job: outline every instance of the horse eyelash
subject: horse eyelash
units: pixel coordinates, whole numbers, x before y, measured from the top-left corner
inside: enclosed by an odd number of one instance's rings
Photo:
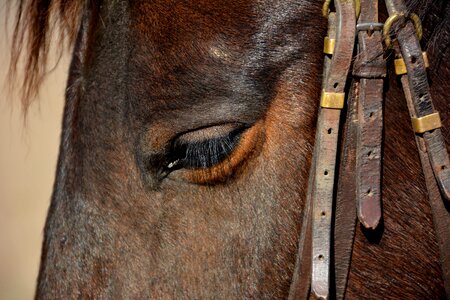
[[[205,169],[213,166],[225,160],[232,152],[239,142],[241,136],[245,129],[246,128],[239,128],[231,132],[226,136],[194,142],[178,141],[177,139],[172,145],[169,157],[169,163],[166,168],[169,170],[173,170],[182,168],[189,169]]]

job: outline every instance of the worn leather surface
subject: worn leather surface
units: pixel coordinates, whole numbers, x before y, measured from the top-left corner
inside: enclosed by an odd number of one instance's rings
[[[302,236],[299,240],[299,249],[293,283],[289,299],[304,299],[308,297],[310,284],[313,298],[328,298],[330,290],[339,299],[344,299],[351,264],[357,214],[362,225],[370,229],[376,228],[382,218],[381,191],[381,161],[383,122],[383,79],[386,75],[385,60],[380,54],[384,52],[381,41],[382,37],[380,32],[358,32],[358,53],[354,60],[353,71],[354,78],[347,104],[347,114],[344,130],[335,207],[333,211],[334,176],[337,151],[340,110],[322,108],[319,113],[315,148],[308,193],[308,202],[303,218]],[[425,177],[441,256],[441,262],[447,295],[450,299],[450,236],[447,231],[450,226],[450,216],[448,204],[442,200],[448,197],[450,170],[447,150],[440,129],[415,136]],[[435,112],[432,102],[425,69],[420,47],[412,25],[408,23],[396,34],[409,73],[401,78],[411,115],[420,117]],[[343,92],[347,75],[343,73],[346,66],[342,59],[338,59],[341,50],[338,39],[332,61],[326,59],[323,86],[325,91]],[[376,1],[366,1],[362,0],[360,22],[378,22],[378,9]],[[401,0],[386,0],[389,14],[407,10]],[[334,214],[334,229],[332,229],[331,214]],[[332,255],[329,259],[330,247],[334,247]],[[334,32],[330,29],[329,36],[334,38]],[[308,243],[312,243],[312,250],[308,251]],[[312,269],[307,263],[312,260]],[[341,22],[338,12],[337,23]],[[330,265],[333,271],[330,278]],[[337,9],[341,3],[337,1]],[[353,50],[347,49],[351,55]]]
[[[362,31],[358,33],[358,51],[352,74],[360,79],[359,97],[357,113],[358,117],[356,159],[356,179],[357,211],[359,220],[366,228],[375,229],[378,225],[382,216],[381,201],[381,153],[383,118],[383,87],[386,74],[386,63],[383,57],[382,35],[380,31],[371,32]],[[361,14],[358,20],[358,24],[363,23],[378,22],[378,1],[363,1],[361,3]]]
[[[353,74],[354,78],[348,99],[347,114],[344,134],[336,203],[334,237],[335,279],[336,299],[344,299],[350,263],[355,230],[356,206],[360,222],[369,228],[376,228],[381,218],[381,153],[383,118],[383,85],[386,72],[386,65],[383,56],[379,53],[383,53],[381,32],[375,32],[359,31],[358,36],[358,51],[353,66]],[[357,23],[378,22],[378,1],[362,1],[361,3],[361,13]]]
[[[331,232],[333,200],[334,191],[336,158],[338,144],[339,126],[341,110],[337,109],[322,108],[319,113],[316,136],[317,158],[314,173],[314,182],[312,190],[312,266],[311,289],[314,296],[325,299],[329,298],[330,284],[331,242]],[[355,9],[353,1],[335,1],[336,11],[336,44],[329,68],[323,83],[324,92],[341,93],[345,92],[345,86],[352,60],[355,35]]]
[[[356,139],[358,123],[357,111],[356,111],[359,94],[359,84],[355,79],[352,83],[347,103],[347,114],[343,134],[343,144],[341,148],[341,157],[337,189],[336,202],[334,232],[333,241],[334,251],[333,255],[334,259],[334,274],[336,299],[344,299],[353,246],[356,222]]]
[[[450,227],[450,214],[447,208],[444,206],[449,204],[450,196],[450,162],[441,129],[436,129],[420,135],[416,135],[416,140],[421,160],[422,168],[425,176],[429,199],[433,215],[433,220],[440,251],[442,269],[445,288],[448,298],[450,298],[450,235],[448,231]],[[397,52],[399,48],[408,72],[407,75],[403,75],[401,79],[411,117],[422,117],[436,112],[433,104],[421,48],[413,26],[411,22],[407,22],[403,28],[397,32],[397,38],[399,47],[396,48]],[[406,11],[405,5],[402,0],[386,0],[386,4],[388,9],[388,13],[392,15],[400,11]],[[440,194],[437,188],[437,186],[440,190]],[[434,172],[434,179],[432,175]]]
[[[415,137],[426,185],[433,218],[433,222],[440,253],[440,259],[447,298],[450,298],[450,235],[448,231],[450,227],[450,209],[444,200],[439,188],[438,183],[435,177],[428,150],[429,148],[424,137],[416,134]],[[407,75],[402,75],[401,80],[409,112],[411,117],[416,116],[415,105],[411,92],[411,89],[409,83],[409,79]],[[438,151],[446,151],[446,147],[444,149]],[[399,52],[398,46],[395,51]]]
[[[435,112],[428,82],[427,75],[420,45],[416,35],[414,27],[411,22],[407,22],[403,28],[397,32],[397,37],[400,48],[401,54],[405,62],[408,73],[407,77],[412,100],[414,104],[415,116],[422,117]],[[423,134],[432,168],[443,197],[450,202],[450,162],[443,137],[440,129],[436,129]],[[390,16],[398,12],[406,12],[406,7],[402,0],[386,0],[386,5]]]

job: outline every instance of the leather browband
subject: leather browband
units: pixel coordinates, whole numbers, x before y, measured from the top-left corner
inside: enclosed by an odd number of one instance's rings
[[[385,0],[389,16],[385,24],[378,23],[378,1],[364,0],[334,0],[335,12],[329,12],[330,0],[325,0],[323,12],[328,18],[328,34],[324,43],[325,56],[322,89],[313,157],[297,257],[289,299],[307,299],[310,292],[318,299],[330,299],[330,287],[334,285],[337,299],[344,299],[352,251],[357,217],[363,226],[369,229],[376,229],[382,217],[381,200],[381,176],[383,116],[383,86],[386,73],[386,64],[383,54],[383,39],[388,47],[393,45],[398,57],[396,61],[396,73],[400,76],[413,125],[420,157],[428,191],[441,257],[441,262],[446,293],[450,299],[450,216],[443,201],[450,201],[450,163],[444,140],[440,128],[441,124],[438,113],[434,108],[431,97],[425,68],[428,64],[419,44],[419,39],[422,34],[420,20],[416,15],[407,13],[406,7],[402,0]],[[341,112],[347,98],[347,113],[343,135],[341,160],[339,174],[335,174]],[[353,58],[353,51],[356,35],[358,41],[357,54],[354,59],[352,72],[353,78],[349,94],[346,98],[345,88]],[[397,39],[392,43],[390,37],[390,28],[399,21],[405,24],[396,33]],[[338,175],[336,198],[333,200],[335,175]],[[335,275],[330,277],[330,265],[333,260]],[[335,282],[329,281],[334,276]],[[332,210],[334,201],[336,209]]]

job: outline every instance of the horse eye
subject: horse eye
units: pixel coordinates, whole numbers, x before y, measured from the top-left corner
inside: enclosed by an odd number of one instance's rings
[[[227,125],[209,127],[186,133],[178,137],[172,141],[171,148],[169,152],[169,162],[166,168],[169,172],[174,170],[183,168],[188,169],[203,169],[211,167],[225,160],[232,152],[239,142],[242,134],[247,128],[241,124],[225,124]]]

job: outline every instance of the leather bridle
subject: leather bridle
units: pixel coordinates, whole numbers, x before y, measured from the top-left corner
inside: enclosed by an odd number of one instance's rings
[[[327,299],[332,296],[340,299],[344,298],[352,252],[357,217],[362,226],[370,230],[376,229],[382,217],[381,194],[381,177],[383,114],[383,87],[386,70],[383,42],[387,48],[393,48],[396,56],[395,71],[400,78],[411,118],[416,141],[425,178],[438,242],[446,295],[450,298],[450,216],[444,202],[450,202],[450,162],[442,134],[439,113],[434,109],[426,74],[427,59],[420,47],[419,40],[422,34],[420,20],[415,14],[409,13],[402,0],[384,0],[389,16],[384,24],[378,23],[378,1],[364,0],[334,0],[335,12],[329,12],[330,0],[326,0],[322,11],[328,19],[328,33],[324,45],[325,56],[322,89],[314,150],[302,227],[299,239],[297,259],[288,299],[307,299],[311,293],[317,298]],[[347,112],[342,144],[341,161],[339,167],[339,174],[335,174],[341,115],[346,101]],[[331,278],[330,273],[331,261],[334,261],[336,295],[330,295]],[[346,85],[350,72],[353,78],[349,91],[346,95]],[[357,40],[357,55],[353,56],[355,41]],[[390,29],[396,24],[402,24],[394,32]],[[395,41],[391,41],[391,33],[396,35]],[[338,176],[336,188],[334,176]]]

